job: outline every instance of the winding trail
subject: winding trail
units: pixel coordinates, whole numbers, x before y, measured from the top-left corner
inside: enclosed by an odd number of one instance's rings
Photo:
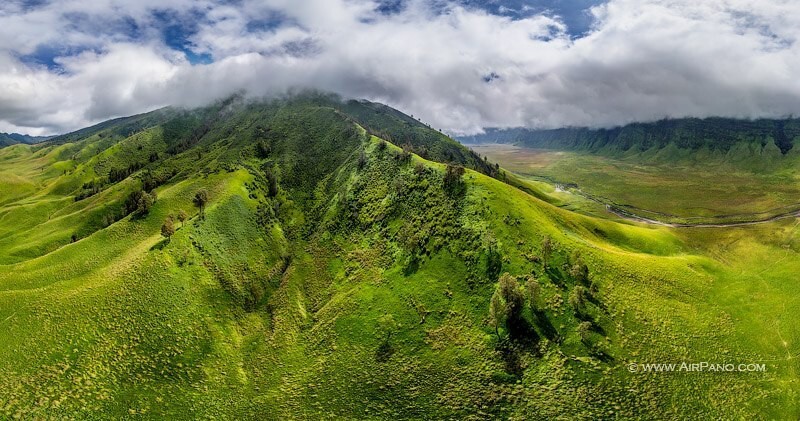
[[[606,204],[606,209],[610,212],[624,219],[637,222],[676,228],[718,228],[739,227],[757,225],[769,223],[785,219],[796,218],[800,218],[800,210],[798,210],[782,214],[775,215],[769,218],[746,221],[715,223],[699,223],[695,224],[685,223],[671,223],[643,217],[614,207]]]
[[[734,215],[744,220],[721,222],[697,223],[673,222],[667,222],[639,215],[630,210],[623,209],[614,204],[610,201],[584,192],[580,188],[570,187],[547,180],[555,186],[556,191],[562,192],[566,192],[577,195],[585,199],[604,205],[607,211],[625,220],[653,225],[675,228],[726,228],[750,226],[770,223],[786,219],[795,218],[800,218],[800,209],[796,209],[789,211],[780,211],[785,208],[752,214]],[[708,219],[717,219],[735,217],[731,215],[705,217]],[[758,217],[766,214],[775,214],[767,217]],[[645,211],[649,213],[657,213],[650,211]]]

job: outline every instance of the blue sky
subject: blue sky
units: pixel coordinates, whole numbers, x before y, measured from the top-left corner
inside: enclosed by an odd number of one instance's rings
[[[567,26],[570,35],[577,38],[588,32],[593,21],[589,9],[604,2],[600,0],[507,0],[493,2],[474,0],[464,0],[465,4],[483,9],[493,13],[518,17],[529,16],[535,14],[544,13],[559,16]]]
[[[291,90],[313,88],[383,102],[413,114],[450,133],[473,133],[485,127],[552,127],[575,126],[607,127],[668,117],[780,117],[800,114],[800,6],[800,2],[779,0],[501,0],[7,0],[0,3],[0,130],[44,134],[68,131],[110,118],[141,112],[167,105],[198,106],[242,90],[253,96],[279,95]]]

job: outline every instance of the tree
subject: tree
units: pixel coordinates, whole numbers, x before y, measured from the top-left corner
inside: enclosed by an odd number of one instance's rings
[[[390,339],[399,326],[391,314],[386,314],[378,318],[378,331],[381,338],[381,342],[376,350],[375,357],[378,362],[386,362],[390,358],[394,351]]]
[[[126,199],[123,205],[123,214],[128,215],[137,211],[139,201],[143,192],[140,190],[135,190],[130,193]]]
[[[506,306],[498,287],[494,292],[491,298],[489,312],[490,319],[489,320],[490,326],[494,327],[498,339],[500,338],[499,327],[505,324]]]
[[[528,276],[525,286],[525,291],[531,311],[536,311],[536,303],[538,302],[541,291],[540,292],[541,287],[537,279],[533,276]]]
[[[518,283],[514,277],[507,273],[504,273],[499,280],[498,287],[506,304],[506,325],[516,323],[521,317],[524,303],[524,297],[521,291]]]
[[[358,169],[362,169],[366,166],[367,162],[367,158],[365,152],[362,150],[359,155],[358,162],[357,160],[357,165]]]
[[[188,218],[188,216],[186,212],[182,209],[181,208],[178,212],[177,218],[181,223],[181,228],[185,222]]]
[[[267,144],[262,140],[263,141],[259,141],[256,145],[256,152],[258,157],[262,159],[264,159],[268,158],[271,152],[270,146]]]
[[[175,233],[175,229],[173,220],[172,216],[168,216],[165,220],[161,228],[161,235],[166,238],[168,244],[170,242],[171,236]]]
[[[576,330],[580,338],[583,343],[588,343],[589,337],[592,327],[592,323],[588,321],[583,321],[577,326]]]
[[[197,208],[198,207],[201,218],[204,219],[205,217],[205,207],[208,201],[208,191],[204,189],[200,189],[193,198],[193,202]]]
[[[378,318],[378,327],[379,333],[385,341],[389,341],[394,333],[397,329],[398,325],[394,318],[391,314],[386,314]]]
[[[137,204],[137,213],[140,215],[147,215],[155,201],[155,196],[147,193],[146,192],[142,192],[138,199]]]
[[[494,236],[491,232],[487,232],[485,241],[488,243],[487,256],[486,273],[489,280],[493,281],[499,277],[502,269],[503,257],[496,243],[496,240]]]
[[[587,283],[589,275],[589,271],[587,266],[579,256],[574,263],[570,269],[570,274],[576,282],[576,283],[583,284]]]
[[[580,285],[579,285],[574,288],[570,294],[568,301],[570,305],[576,313],[582,312],[585,306],[586,298],[587,295],[586,288]]]
[[[403,163],[409,162],[411,159],[413,151],[413,146],[408,143],[407,143],[403,145],[402,149],[397,156],[397,160]]]
[[[124,203],[123,206],[124,215],[135,213],[139,215],[146,215],[149,211],[156,199],[155,193],[149,194],[141,190],[135,190],[129,194]]]
[[[449,164],[447,164],[443,181],[444,187],[447,191],[451,193],[455,193],[459,191],[463,185],[462,177],[465,173],[465,169],[461,166]]]
[[[522,311],[524,303],[524,297],[517,280],[506,272],[500,278],[494,292],[490,302],[489,314],[490,318],[490,325],[495,328],[495,331],[499,339],[499,326],[505,326],[508,330],[512,334],[519,329],[522,318]]]
[[[542,241],[542,257],[543,269],[547,269],[549,261],[553,251],[553,245],[550,236],[545,236]]]
[[[277,196],[278,192],[278,177],[272,169],[268,169],[265,171],[268,184],[268,197],[273,197]]]

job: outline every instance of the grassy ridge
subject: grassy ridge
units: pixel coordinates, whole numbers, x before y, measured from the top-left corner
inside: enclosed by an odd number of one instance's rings
[[[30,185],[4,176],[0,204],[0,379],[3,416],[106,418],[141,416],[152,418],[321,419],[553,418],[644,418],[784,416],[795,414],[793,344],[798,325],[781,318],[795,307],[791,283],[784,282],[797,265],[796,226],[784,221],[767,242],[747,229],[695,232],[636,226],[584,216],[553,206],[503,182],[469,170],[456,183],[446,183],[447,165],[430,161],[368,134],[338,107],[306,99],[265,104],[228,103],[146,128],[108,144],[113,125],[72,143],[42,147],[16,146],[0,150],[2,174],[35,174]],[[531,330],[513,341],[504,327],[498,337],[488,322],[489,303],[499,275],[507,271],[520,284],[534,275],[542,286],[535,313],[526,307],[522,315]],[[731,361],[769,360],[767,373],[630,374],[627,362],[718,361],[721,355]],[[158,199],[146,215],[128,215],[103,228],[88,222],[117,209],[128,194],[161,170],[170,176],[154,189]],[[594,289],[581,313],[570,308],[569,298],[579,284],[565,266],[578,251],[589,266]],[[168,242],[158,234],[162,221],[182,208],[192,216]],[[110,172],[147,158],[147,162],[120,182],[104,182]],[[556,248],[547,269],[537,262],[545,235],[553,239]],[[74,198],[90,180],[102,181],[102,191],[77,202]],[[203,218],[191,200],[200,188],[210,192]],[[759,272],[772,255],[781,257],[768,274]],[[576,328],[591,319],[593,329],[582,337]]]

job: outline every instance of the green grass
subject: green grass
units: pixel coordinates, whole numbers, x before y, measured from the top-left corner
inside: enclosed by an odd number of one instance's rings
[[[103,177],[104,171],[166,149],[155,127],[107,145],[113,125],[74,143],[40,147],[21,145],[0,149],[1,184],[0,216],[0,417],[108,419],[124,418],[171,419],[332,419],[749,418],[792,418],[798,413],[795,354],[800,325],[794,321],[799,244],[796,220],[746,228],[678,230],[624,223],[572,211],[591,207],[556,195],[544,184],[527,184],[533,195],[475,171],[465,172],[463,189],[444,187],[444,165],[413,155],[405,159],[397,145],[384,145],[330,106],[288,101],[271,104],[240,104],[186,150],[161,156],[121,183],[107,184],[102,192],[77,202],[72,198],[88,180]],[[489,303],[496,281],[492,260],[520,281],[531,274],[541,280],[540,320],[527,308],[523,316],[532,324],[529,338],[517,342],[513,359],[487,322]],[[96,224],[102,213],[118,207],[128,192],[140,186],[143,172],[174,169],[176,176],[156,189],[158,199],[146,217],[130,215],[106,227]],[[628,362],[766,362],[767,373],[629,373]],[[576,283],[562,266],[580,251],[597,289],[580,317],[567,304]],[[183,208],[192,216],[168,242],[159,235],[163,220]],[[543,236],[553,237],[556,251],[547,272],[531,258],[540,255]],[[202,219],[191,199],[199,189],[209,190],[210,201]],[[575,331],[582,318],[594,321],[587,345]],[[380,321],[389,315],[396,322],[388,338]],[[269,145],[269,156],[259,155],[255,142]],[[278,191],[270,194],[269,177],[278,177]]]
[[[695,162],[673,161],[664,164],[652,163],[647,157],[637,156],[620,159],[582,152],[552,151],[529,149],[506,145],[486,145],[472,147],[480,154],[489,156],[491,160],[499,162],[507,169],[523,177],[543,177],[562,184],[576,183],[583,191],[609,200],[619,205],[635,208],[637,214],[658,218],[668,214],[688,221],[695,217],[733,216],[743,214],[771,214],[800,208],[800,180],[794,170],[796,159],[792,156],[785,158],[783,163],[767,169],[747,170],[724,161]]]

